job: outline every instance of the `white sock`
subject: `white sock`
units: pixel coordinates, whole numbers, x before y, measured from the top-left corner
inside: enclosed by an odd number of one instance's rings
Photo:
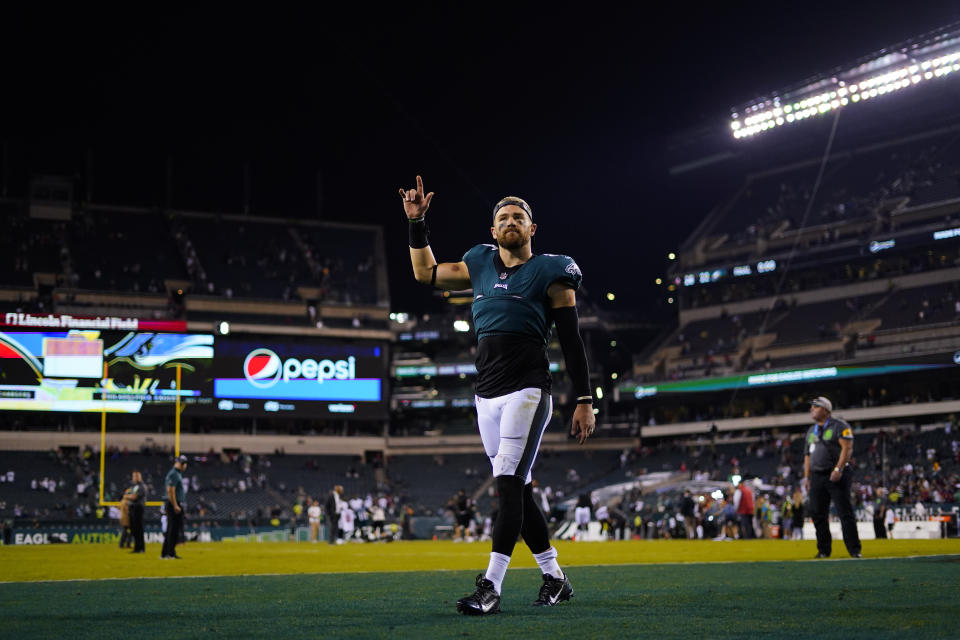
[[[556,559],[558,554],[556,549],[551,546],[548,550],[539,554],[534,554],[534,557],[543,574],[548,574],[557,579],[562,579],[564,575],[558,564]]]
[[[498,595],[501,593],[501,588],[511,557],[506,555],[500,554],[495,552],[491,552],[488,568],[485,574],[485,578],[493,582],[496,591]]]

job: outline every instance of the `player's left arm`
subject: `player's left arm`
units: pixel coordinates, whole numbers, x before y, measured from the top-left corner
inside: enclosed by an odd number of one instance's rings
[[[558,281],[551,284],[547,290],[547,294],[550,300],[551,314],[557,328],[557,332],[568,374],[571,379],[577,403],[571,426],[571,435],[577,437],[581,445],[595,431],[595,418],[590,390],[589,375],[585,349],[579,330],[579,323],[576,307],[575,290],[568,284]]]

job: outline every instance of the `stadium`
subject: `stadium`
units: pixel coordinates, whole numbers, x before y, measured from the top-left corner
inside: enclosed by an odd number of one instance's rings
[[[437,637],[534,633],[558,637],[809,637],[813,638],[956,637],[960,499],[960,17],[934,8],[903,20],[881,7],[875,21],[821,12],[859,34],[846,43],[821,31],[787,36],[777,60],[761,61],[749,43],[717,49],[723,31],[750,27],[730,18],[698,21],[682,44],[665,31],[640,58],[670,62],[631,79],[634,13],[583,17],[570,8],[546,19],[530,7],[510,10],[516,24],[544,24],[528,41],[490,52],[484,43],[503,16],[419,9],[407,16],[268,17],[219,30],[221,15],[169,16],[117,39],[108,19],[74,16],[89,32],[24,17],[21,50],[38,35],[55,44],[21,64],[11,79],[23,96],[4,107],[0,190],[0,626],[10,638],[85,637]],[[480,438],[485,369],[478,290],[417,284],[414,218],[397,199],[420,174],[438,199],[429,207],[431,242],[442,264],[490,238],[484,226],[504,193],[530,194],[535,255],[576,257],[576,317],[586,356],[595,430],[576,432],[585,405],[559,319],[548,336],[543,365],[551,380],[530,490],[575,593],[557,606],[531,607],[545,567],[519,542],[504,583],[501,614],[477,619],[457,612],[497,546],[498,518],[509,502]],[[805,465],[820,434],[810,412],[824,401],[852,442],[846,469],[859,552],[835,503],[828,516],[834,551],[821,559]],[[443,79],[428,98],[397,73],[410,65]],[[596,78],[590,98],[570,95],[557,78],[569,72]],[[145,553],[136,553],[130,503],[140,501]],[[789,53],[805,41],[820,48],[805,61]],[[467,107],[504,88],[511,101]],[[407,38],[421,27],[437,33],[435,44]],[[773,30],[757,28],[758,47],[776,42]],[[679,10],[662,9],[665,26],[683,22]],[[59,99],[75,96],[75,112],[63,114]]]

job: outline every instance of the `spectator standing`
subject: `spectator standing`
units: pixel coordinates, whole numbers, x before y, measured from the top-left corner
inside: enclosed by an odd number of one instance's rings
[[[745,481],[741,481],[737,486],[734,496],[734,505],[739,518],[741,539],[754,539],[756,536],[753,522],[754,516],[754,498],[752,490]]]
[[[454,506],[456,526],[454,542],[461,542],[465,539],[472,541],[470,529],[474,517],[474,513],[471,501],[465,493],[464,489],[460,489],[454,499]]]
[[[166,476],[165,483],[167,493],[165,507],[167,520],[162,550],[161,558],[177,559],[181,558],[176,553],[176,546],[182,534],[184,519],[184,493],[182,472],[186,469],[188,461],[187,456],[181,455],[175,459],[173,466]]]
[[[803,530],[805,513],[805,509],[802,492],[799,489],[794,492],[793,499],[792,522],[793,540],[803,540]]]
[[[134,470],[131,475],[132,484],[125,493],[124,501],[128,506],[130,529],[134,547],[132,553],[144,553],[145,549],[144,530],[144,514],[146,487],[142,479],[142,473],[138,470]]]
[[[727,500],[722,510],[723,526],[723,539],[736,539],[738,536],[738,522],[739,518],[736,507],[727,493]]]
[[[610,531],[612,528],[612,523],[610,517],[610,512],[608,506],[605,504],[601,504],[596,510],[595,515],[601,526],[601,537],[605,539],[610,536]]]
[[[310,528],[310,538],[313,543],[317,542],[319,538],[319,530],[321,514],[321,509],[317,500],[312,500],[311,504],[307,511]]]
[[[887,538],[884,520],[884,506],[883,499],[878,497],[878,498],[874,500],[873,511],[873,523],[875,538],[878,539],[883,539]]]
[[[328,536],[328,544],[335,544],[339,536],[339,527],[340,513],[345,506],[341,497],[343,490],[342,485],[336,485],[328,496],[325,505],[325,514],[329,529]]]
[[[379,503],[374,503],[371,507],[371,513],[372,527],[376,540],[380,540],[383,538],[383,534],[385,521],[385,512]]]
[[[125,500],[121,499],[119,507],[110,507],[110,517],[116,516],[120,525],[120,532],[119,549],[129,548],[132,544],[132,538],[130,532],[130,524],[128,504]]]
[[[844,542],[850,556],[854,558],[861,558],[861,546],[851,500],[852,469],[848,466],[853,452],[853,431],[847,423],[832,416],[832,402],[822,395],[811,402],[810,413],[815,422],[808,431],[806,439],[807,451],[804,458],[804,481],[810,497],[811,516],[816,530],[818,558],[827,558],[831,555],[832,539],[829,527],[829,507],[832,500],[840,518]]]
[[[337,540],[338,543],[349,540],[354,536],[355,530],[355,513],[348,505],[344,505],[340,514],[339,525],[340,533],[343,538]]]
[[[792,533],[793,525],[793,505],[791,497],[788,496],[785,500],[781,512],[782,522],[781,539],[791,540],[793,537]]]
[[[575,523],[577,527],[577,532],[575,540],[583,540],[588,532],[588,526],[591,518],[592,500],[589,493],[584,493],[579,496],[575,511]]]
[[[686,534],[688,539],[693,539],[697,537],[696,528],[696,514],[695,516],[696,505],[692,497],[690,489],[684,490],[680,508],[682,517],[683,515]]]

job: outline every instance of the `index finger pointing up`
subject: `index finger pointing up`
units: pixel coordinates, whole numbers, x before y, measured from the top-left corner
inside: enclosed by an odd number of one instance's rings
[[[424,191],[423,182],[421,176],[417,175],[416,177],[417,187],[417,192],[422,196]]]

